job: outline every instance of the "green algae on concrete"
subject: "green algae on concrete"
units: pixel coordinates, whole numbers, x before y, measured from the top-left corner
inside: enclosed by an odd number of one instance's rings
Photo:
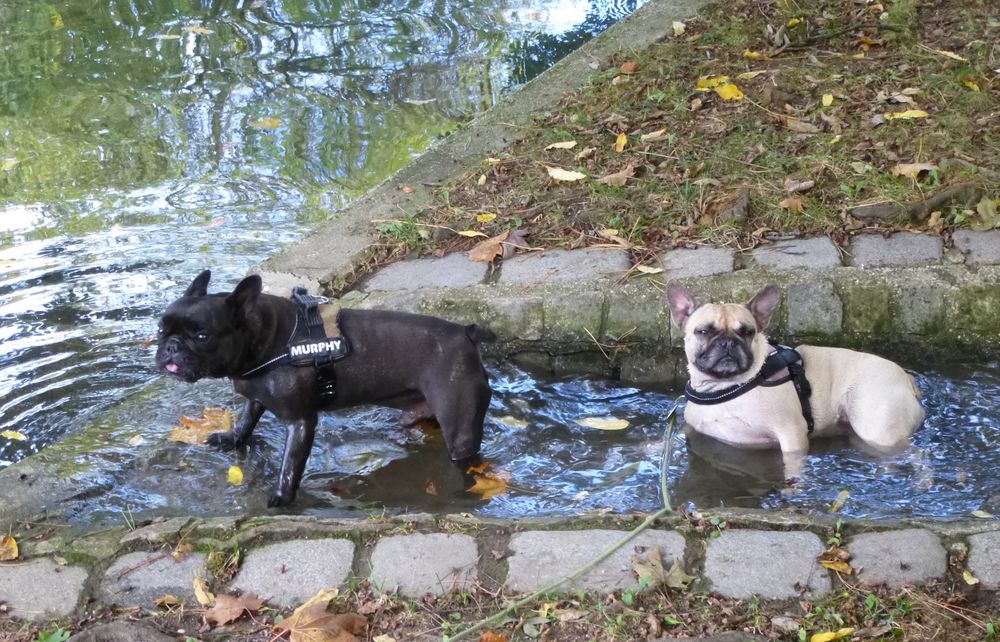
[[[855,336],[881,335],[891,331],[892,317],[890,310],[891,289],[888,285],[875,283],[870,285],[863,285],[841,286],[836,288],[837,294],[843,305],[843,321],[842,328],[845,333]]]

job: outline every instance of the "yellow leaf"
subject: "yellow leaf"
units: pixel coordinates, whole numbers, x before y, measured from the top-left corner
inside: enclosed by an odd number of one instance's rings
[[[914,109],[905,111],[886,114],[885,117],[887,120],[904,119],[909,119],[926,118],[930,115],[926,111]]]
[[[797,213],[803,211],[804,207],[804,199],[800,197],[790,196],[779,202],[779,207],[786,209],[791,213]]]
[[[0,432],[0,436],[12,440],[24,441],[28,438],[23,434],[17,431],[11,430],[4,430],[6,431]]]
[[[506,425],[513,427],[520,428],[525,428],[530,424],[526,421],[509,416],[506,416],[499,419],[500,422]]]
[[[734,84],[724,84],[714,88],[715,92],[724,100],[742,100],[744,96],[743,92]]]
[[[372,640],[372,642],[397,642],[396,638],[394,638],[388,635],[384,635],[375,636]]]
[[[802,22],[802,18],[792,18],[786,23],[788,28],[793,28],[798,25]]]
[[[637,62],[631,61],[627,61],[620,66],[620,71],[625,74],[632,74],[636,72],[639,67]]]
[[[17,543],[13,537],[8,533],[0,537],[0,561],[8,561],[17,559],[19,555],[19,551]]]
[[[233,424],[233,416],[230,410],[219,408],[204,408],[203,417],[197,417],[181,416],[180,424],[172,429],[168,436],[168,440],[172,441],[197,445],[205,443],[209,434],[216,432],[224,432],[230,430]]]
[[[487,180],[487,176],[485,174],[481,174],[477,181],[477,185],[482,186],[486,184]]]
[[[655,267],[644,265],[637,265],[636,270],[642,273],[647,274],[658,274],[664,272],[663,268]]]
[[[917,178],[921,172],[927,171],[928,172],[937,170],[939,166],[929,163],[900,163],[893,168],[892,173],[895,176],[905,176],[911,178]]]
[[[544,148],[545,150],[558,149],[570,149],[574,148],[578,143],[574,140],[569,141],[565,141],[553,143],[549,145]]]
[[[455,233],[461,236],[471,238],[478,237],[486,237],[486,234],[473,230],[460,230]]]
[[[260,129],[277,129],[282,125],[282,121],[280,118],[270,117],[266,117],[249,122],[250,126]]]
[[[678,21],[672,21],[672,28],[675,36],[678,37],[684,34],[686,29],[685,23]]]
[[[745,80],[749,80],[768,72],[765,70],[757,70],[755,71],[744,72],[737,75],[737,79]]]
[[[718,86],[729,82],[731,77],[722,75],[723,76],[706,76],[699,78],[696,84],[696,89],[700,91],[708,91]]]
[[[610,431],[617,431],[627,428],[630,424],[627,420],[608,417],[605,418],[591,417],[574,420],[580,426],[601,430]]]
[[[203,35],[207,35],[215,33],[214,31],[206,28],[199,25],[188,25],[184,28],[189,32],[195,34]]]
[[[547,166],[546,169],[549,176],[555,180],[570,182],[577,181],[586,178],[585,174],[575,171],[566,170],[561,168]]]
[[[836,498],[832,504],[828,512],[833,513],[840,511],[843,507],[850,496],[850,492],[847,490],[840,490]]]
[[[968,62],[968,59],[963,57],[959,55],[948,51],[930,48],[923,45],[919,45],[923,48],[927,50],[942,56],[955,60],[962,62]]]
[[[828,141],[828,145],[834,145],[839,142],[842,138],[842,136],[840,135],[836,135]]]
[[[820,563],[824,568],[831,569],[846,575],[850,575],[853,573],[853,569],[848,563],[837,560],[821,560]]]
[[[130,447],[135,448],[141,446],[145,441],[142,435],[135,435],[129,439],[127,443]]]
[[[970,75],[966,75],[961,77],[962,84],[972,91],[975,92],[980,92],[981,90],[979,84],[976,82],[974,77]]]
[[[643,134],[639,137],[641,142],[653,142],[661,140],[667,138],[667,128],[663,128],[649,133]]]
[[[485,499],[489,499],[500,494],[506,493],[508,489],[508,482],[495,474],[491,473],[487,473],[473,476],[476,483],[465,492],[480,494]]]
[[[993,513],[983,510],[976,510],[971,513],[972,516],[982,519],[990,519],[994,517]]]
[[[628,137],[626,133],[622,132],[617,135],[616,140],[614,147],[615,151],[619,153],[624,150],[628,142]]]
[[[233,465],[229,467],[227,474],[227,479],[230,484],[235,485],[241,485],[243,481],[244,477],[242,469],[238,466]]]
[[[974,585],[980,583],[980,580],[976,577],[967,569],[963,571],[963,580],[969,585]]]
[[[761,53],[747,49],[744,52],[744,57],[748,59],[755,60],[767,59],[768,57]]]
[[[5,158],[0,164],[0,171],[11,171],[19,162],[18,158],[11,157],[9,158]]]
[[[588,158],[592,156],[595,150],[595,148],[588,146],[579,152],[574,156],[575,160],[583,160]]]
[[[203,578],[197,576],[193,578],[193,587],[196,599],[202,606],[210,606],[215,601],[215,597],[213,593],[211,593],[206,582]]]
[[[853,627],[844,627],[835,632],[827,632],[814,634],[810,639],[810,642],[829,642],[850,636],[855,630]]]
[[[824,94],[822,97],[822,106],[828,107],[832,105],[834,101],[834,96],[831,94]]]
[[[480,214],[476,216],[476,221],[480,223],[487,223],[491,222],[497,218],[497,213],[483,213],[485,214]]]

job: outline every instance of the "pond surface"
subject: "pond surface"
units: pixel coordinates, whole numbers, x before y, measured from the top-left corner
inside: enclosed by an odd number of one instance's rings
[[[451,0],[392,2],[361,0],[0,0],[0,431],[18,431],[27,440],[0,438],[0,469],[80,429],[156,380],[149,354],[138,345],[155,331],[157,316],[198,272],[211,266],[216,284],[231,283],[335,210],[397,170],[433,142],[494,103],[502,93],[523,83],[642,3],[637,0]]]
[[[483,452],[492,472],[509,481],[507,492],[487,499],[468,491],[472,480],[449,462],[438,428],[399,428],[397,411],[366,407],[323,416],[299,497],[288,512],[321,516],[357,516],[404,512],[461,512],[500,517],[618,513],[655,510],[661,506],[659,475],[666,415],[678,393],[634,388],[607,381],[582,379],[554,380],[532,375],[507,364],[489,365],[495,395],[487,420]],[[778,451],[740,451],[705,440],[689,441],[679,434],[673,445],[668,477],[675,508],[748,507],[780,511],[827,512],[842,490],[849,494],[839,515],[874,518],[968,518],[976,510],[1000,511],[1000,472],[995,464],[1000,427],[1000,363],[929,370],[918,376],[928,417],[907,450],[894,456],[870,455],[843,438],[814,442],[802,479],[790,489],[785,485]],[[96,491],[69,504],[71,518],[85,522],[118,521],[129,511],[133,516],[263,514],[280,465],[283,428],[266,415],[246,452],[223,454],[205,447],[166,442],[167,433],[181,412],[198,416],[204,406],[237,401],[223,381],[190,385],[171,381],[129,408],[100,422],[100,443],[84,446],[85,458],[129,462],[80,485]],[[589,417],[625,419],[630,425],[624,430],[602,431],[580,425],[577,421]],[[228,467],[240,465],[246,478],[240,487],[227,483]]]

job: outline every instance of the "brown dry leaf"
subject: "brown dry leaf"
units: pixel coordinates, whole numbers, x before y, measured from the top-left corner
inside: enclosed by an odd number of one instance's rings
[[[645,558],[638,556],[632,556],[632,562],[633,568],[641,585],[651,589],[660,586],[677,589],[686,590],[695,577],[686,574],[679,561],[675,559],[670,569],[665,571],[662,561],[662,555],[659,547],[654,547]]]
[[[475,482],[473,486],[467,489],[467,492],[480,494],[483,499],[489,499],[500,494],[506,493],[508,489],[508,482],[496,474],[490,473],[486,473],[481,475],[474,475]]]
[[[273,633],[278,636],[290,631],[290,642],[358,642],[356,635],[363,634],[367,626],[367,619],[355,613],[349,614],[335,614],[326,612],[331,600],[340,593],[336,590],[324,590],[296,609],[292,615],[273,626]]]
[[[853,569],[848,563],[834,560],[821,560],[820,563],[824,568],[836,571],[845,575],[850,575],[853,573]]]
[[[639,67],[637,63],[633,61],[627,61],[620,66],[620,70],[622,73],[629,74],[635,73]]]
[[[789,177],[784,180],[784,187],[787,193],[805,192],[815,186],[815,182],[812,180],[804,180],[800,181]]]
[[[205,407],[202,417],[181,416],[178,426],[172,428],[167,440],[195,445],[204,444],[211,433],[229,431],[233,425],[233,413],[228,409],[213,407]]]
[[[476,466],[469,466],[466,471],[466,474],[482,473],[493,465],[489,462],[483,462]]]
[[[646,134],[641,134],[640,139],[641,142],[655,142],[663,140],[668,138],[667,128],[663,128]]]
[[[400,190],[407,194],[411,194],[415,192],[415,190],[412,186],[408,185],[403,185]]]
[[[180,600],[175,596],[171,594],[165,594],[153,601],[157,607],[168,609],[171,607],[176,606],[180,604]]]
[[[788,197],[779,202],[780,207],[787,210],[791,213],[797,213],[803,211],[805,202],[803,198],[799,197]]]
[[[575,160],[584,160],[591,157],[596,149],[592,147],[586,147],[574,156]]]
[[[203,578],[195,576],[192,583],[196,599],[202,606],[208,606],[215,602],[215,595],[209,590],[207,582]]]
[[[479,639],[479,642],[507,642],[509,637],[505,634],[496,633],[490,630],[487,630],[482,633]]]
[[[820,133],[820,128],[813,124],[799,119],[788,116],[784,117],[784,123],[787,128],[798,133]]]
[[[16,541],[9,533],[0,537],[0,561],[8,561],[17,559],[19,555],[19,549]]]
[[[635,167],[631,164],[629,164],[621,171],[606,175],[596,180],[596,182],[603,184],[621,187],[624,186],[629,178],[633,178],[635,174]]]
[[[260,610],[264,606],[264,601],[251,591],[238,597],[224,594],[218,596],[214,606],[206,612],[206,618],[212,621],[218,626],[227,624],[236,620],[246,611],[253,613]]]
[[[531,249],[527,242],[526,238],[529,233],[527,229],[518,229],[511,232],[507,240],[502,243],[502,250],[501,259],[505,260],[514,255],[517,249]]]
[[[508,230],[481,242],[471,249],[468,254],[470,260],[475,261],[491,262],[503,253],[503,244],[512,231]]]
[[[892,173],[895,176],[904,176],[915,179],[923,172],[928,172],[938,170],[938,166],[931,163],[900,163],[893,168]]]
[[[425,493],[434,496],[438,495],[436,486],[433,481],[428,481],[425,485]]]

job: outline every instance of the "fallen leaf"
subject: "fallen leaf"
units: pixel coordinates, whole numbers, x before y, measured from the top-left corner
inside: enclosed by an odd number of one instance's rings
[[[0,163],[0,171],[10,171],[19,163],[19,159],[12,157],[3,159]]]
[[[471,249],[468,254],[470,260],[475,261],[491,262],[503,253],[503,242],[507,239],[510,234],[510,229],[481,242]]]
[[[469,488],[465,492],[480,494],[483,499],[489,499],[493,497],[507,492],[508,488],[508,482],[496,474],[492,473],[486,473],[474,476],[475,483]]]
[[[493,465],[489,462],[482,462],[481,464],[474,466],[469,466],[466,471],[466,474],[482,473]]]
[[[592,147],[586,147],[574,156],[575,160],[584,160],[591,157],[596,149]]]
[[[294,611],[292,615],[273,625],[272,630],[276,637],[290,631],[290,642],[358,642],[356,635],[363,634],[367,626],[367,618],[358,614],[336,614],[326,612],[330,601],[340,593],[335,589],[322,591]]]
[[[250,126],[260,129],[277,129],[282,125],[282,121],[280,118],[270,117],[266,117],[249,122]]]
[[[480,214],[476,216],[476,221],[480,223],[487,223],[491,222],[497,218],[497,213],[483,213],[485,214]]]
[[[586,175],[580,172],[567,170],[560,168],[546,166],[547,173],[553,180],[571,182],[580,180],[586,178]]]
[[[16,540],[8,533],[0,537],[0,561],[8,561],[17,559],[19,555],[19,549]]]
[[[845,489],[841,489],[828,511],[830,513],[835,513],[841,510],[850,496],[850,492]]]
[[[792,18],[788,20],[786,24],[788,28],[793,28],[800,24],[803,20],[800,18]]]
[[[566,150],[574,148],[578,144],[574,139],[569,141],[565,141],[553,143],[549,145],[544,148],[545,150],[558,149],[566,149]]]
[[[667,131],[666,127],[658,130],[649,133],[643,134],[639,137],[641,142],[654,142],[662,140],[668,138]]]
[[[372,642],[397,642],[396,638],[384,634],[376,636],[372,639]]]
[[[22,433],[18,431],[12,430],[5,430],[2,432],[0,432],[0,436],[11,440],[24,441],[28,438]]]
[[[501,259],[505,260],[514,255],[517,249],[531,249],[527,242],[526,238],[529,233],[527,229],[516,229],[510,233],[508,239],[502,242],[502,248]]]
[[[501,417],[498,421],[508,426],[519,428],[523,428],[528,427],[529,423],[526,421],[509,416],[504,416],[506,417]]]
[[[199,25],[186,25],[185,30],[191,33],[201,35],[207,35],[214,34],[214,31],[206,28]]]
[[[717,76],[708,76],[700,77],[696,82],[696,89],[700,91],[708,91],[713,89],[718,86],[728,83],[730,80],[730,76],[721,75]]]
[[[849,636],[856,630],[852,627],[844,627],[835,632],[827,632],[814,634],[810,639],[810,642],[829,642]]]
[[[963,85],[969,89],[974,92],[980,92],[981,90],[979,85],[975,77],[969,74],[965,74],[960,79]]]
[[[619,153],[623,151],[627,145],[628,141],[628,137],[626,133],[622,132],[617,135],[615,144],[614,145],[614,150]]]
[[[260,610],[265,602],[252,592],[247,592],[238,597],[224,594],[217,596],[214,606],[205,613],[206,618],[214,622],[217,626],[226,625],[238,619],[246,611],[252,613]]]
[[[475,230],[459,230],[455,232],[457,235],[470,238],[481,237],[486,237],[486,234]]]
[[[620,70],[622,73],[629,74],[635,73],[639,68],[637,63],[633,61],[627,61],[620,66]]]
[[[923,45],[919,45],[923,48],[927,50],[942,56],[958,61],[964,62],[968,62],[968,59],[956,54],[949,51],[942,50],[931,48]]]
[[[835,136],[829,140],[827,144],[832,146],[839,142],[842,138],[842,136],[841,135],[837,135]]]
[[[972,511],[971,515],[978,518],[983,519],[990,519],[994,517],[993,513],[983,510],[975,510],[977,511]]]
[[[976,210],[979,219],[972,223],[972,228],[977,231],[986,231],[1000,226],[1000,216],[998,216],[998,211],[996,202],[985,196],[977,203]]]
[[[968,585],[972,585],[979,584],[980,582],[979,578],[975,577],[970,570],[967,569],[963,571],[963,579]]]
[[[615,186],[624,186],[629,178],[633,178],[635,174],[635,169],[633,165],[629,164],[621,171],[603,176],[595,181],[598,183]]]
[[[762,53],[746,49],[743,54],[745,58],[755,60],[767,59],[768,57]]]
[[[728,101],[733,100],[741,100],[744,98],[744,94],[737,85],[730,83],[724,84],[714,87],[715,92],[724,100]]]
[[[425,485],[424,489],[426,494],[434,496],[438,495],[436,485],[433,481],[428,481]]]
[[[588,417],[575,420],[575,423],[584,427],[608,431],[616,431],[626,429],[630,424],[627,420],[608,417],[604,418],[592,417]]]
[[[786,198],[779,202],[779,207],[787,210],[791,213],[797,213],[803,211],[805,202],[803,198],[791,196]]]
[[[504,634],[496,633],[490,630],[487,630],[482,633],[479,639],[479,642],[508,642],[508,636]]]
[[[234,465],[229,467],[227,474],[227,480],[230,484],[238,486],[242,484],[244,477],[243,470],[238,466]]]
[[[814,187],[815,183],[813,180],[801,180],[801,181],[790,178],[786,178],[784,181],[784,187],[787,193],[793,193],[804,192]]]
[[[664,272],[663,268],[644,265],[636,265],[635,268],[637,271],[646,274],[658,274]]]
[[[757,70],[755,71],[744,72],[737,75],[737,79],[746,80],[750,80],[768,72],[765,70]]]
[[[130,447],[135,448],[141,446],[145,441],[142,435],[135,435],[129,439],[127,443]]]
[[[884,115],[886,120],[907,119],[927,118],[929,115],[927,111],[916,109],[899,112],[888,113]]]
[[[853,568],[846,562],[835,560],[821,560],[820,563],[824,568],[831,569],[846,575],[851,575],[853,572]]]
[[[180,601],[177,597],[171,594],[165,594],[153,601],[155,605],[161,608],[167,608],[179,605]]]
[[[202,606],[209,606],[216,600],[215,595],[210,591],[206,581],[202,578],[197,576],[193,578],[193,587],[196,599]]]
[[[788,116],[784,117],[784,123],[787,128],[798,133],[816,133],[820,132],[820,128],[811,123],[795,118]]]
[[[415,192],[415,190],[412,186],[408,185],[403,185],[400,190],[407,194],[411,194]]]
[[[821,101],[823,106],[828,107],[832,105],[835,97],[831,94],[824,94]]]
[[[481,174],[477,181],[477,186],[481,186],[485,185],[487,181],[487,177],[486,174]]]
[[[167,437],[169,441],[198,445],[206,442],[209,434],[217,432],[224,432],[230,430],[233,424],[233,416],[230,410],[216,407],[208,407],[204,409],[202,418],[182,416],[178,425],[173,428]]]
[[[686,30],[686,26],[684,22],[678,21],[673,21],[672,26],[673,32],[676,37],[682,36]]]
[[[895,176],[904,176],[916,179],[921,172],[928,172],[938,170],[938,166],[930,163],[900,163],[893,168],[892,173]]]

